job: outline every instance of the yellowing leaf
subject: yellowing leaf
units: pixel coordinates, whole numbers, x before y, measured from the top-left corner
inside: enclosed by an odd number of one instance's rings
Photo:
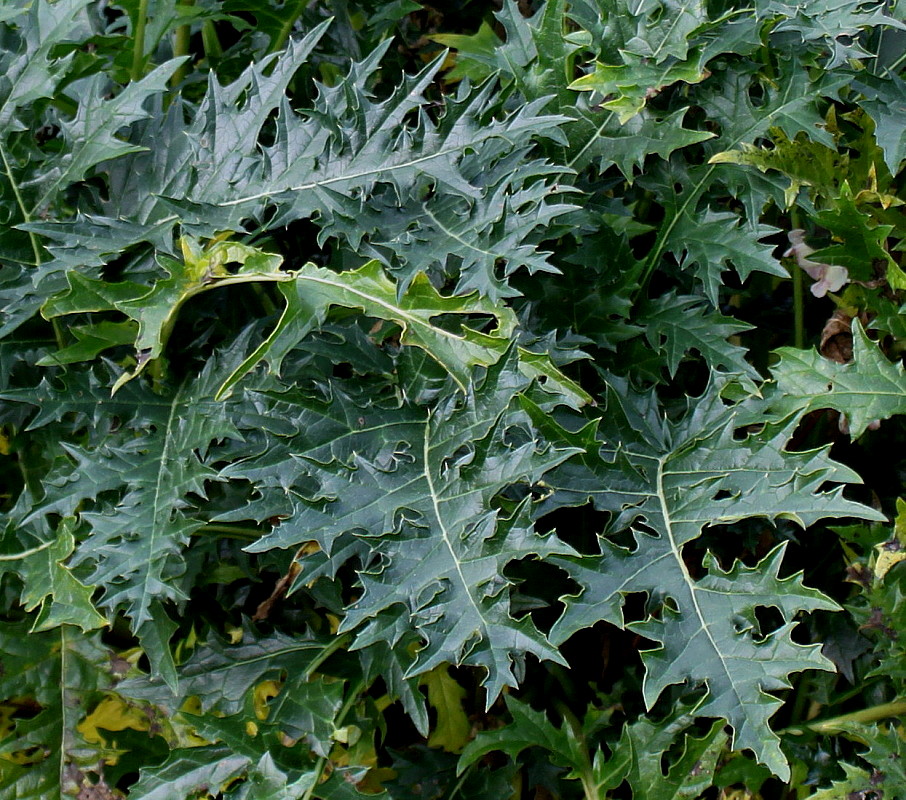
[[[254,707],[256,716],[259,720],[263,720],[267,719],[269,713],[268,702],[279,694],[281,689],[281,684],[273,680],[268,680],[262,682],[255,687],[254,696]]]
[[[86,740],[90,743],[104,745],[106,741],[100,729],[113,732],[129,729],[140,731],[147,731],[150,727],[150,719],[147,713],[138,706],[128,703],[122,698],[117,695],[108,695],[101,701],[87,717],[78,724],[77,728]]]
[[[700,52],[694,51],[688,61],[669,61],[659,64],[653,64],[647,59],[626,53],[622,54],[626,63],[618,66],[598,64],[595,71],[574,81],[569,88],[581,91],[593,90],[606,98],[601,107],[617,112],[621,124],[625,124],[642,110],[650,99],[654,97],[667,87],[678,82],[693,84],[703,81],[710,73],[704,68]]]
[[[875,545],[875,554],[873,566],[873,571],[876,579],[881,582],[892,567],[906,559],[906,501],[902,498],[898,498],[896,503],[897,515],[895,521],[893,537],[889,540]]]
[[[898,542],[884,542],[875,546],[876,555],[874,565],[874,574],[879,581],[884,578],[889,570],[897,564],[906,559],[906,554]]]
[[[428,740],[429,746],[441,748],[449,752],[460,752],[471,737],[471,726],[462,703],[467,693],[449,673],[449,666],[443,663],[421,677],[420,683],[428,687],[428,701],[437,713],[437,721]]]

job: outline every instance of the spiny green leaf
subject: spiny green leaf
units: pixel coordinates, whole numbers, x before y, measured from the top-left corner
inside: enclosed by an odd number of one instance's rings
[[[328,642],[307,636],[294,637],[278,632],[266,636],[250,629],[244,630],[239,642],[226,642],[215,636],[197,648],[186,662],[178,667],[178,691],[173,690],[162,682],[156,674],[126,679],[118,686],[123,695],[152,702],[173,714],[186,699],[194,696],[200,698],[201,710],[230,715],[240,710],[254,686],[267,679],[278,679],[282,671],[292,669],[294,673],[307,674],[307,668],[323,651]]]
[[[644,57],[636,57],[627,53],[622,56],[626,63],[618,66],[598,64],[594,72],[574,81],[569,88],[582,91],[594,91],[606,98],[615,95],[614,99],[605,99],[601,106],[616,112],[622,125],[638,114],[645,106],[648,99],[656,95],[669,86],[680,81],[689,84],[699,83],[709,75],[704,68],[698,53],[693,53],[693,58],[685,62],[649,63]]]
[[[783,274],[767,248],[758,246],[756,241],[772,229],[758,223],[755,218],[763,204],[750,196],[748,232],[732,223],[727,213],[700,208],[702,197],[720,177],[719,164],[691,167],[681,171],[658,169],[639,183],[657,190],[665,207],[665,215],[647,260],[646,269],[649,273],[660,266],[664,252],[673,252],[683,265],[698,265],[708,298],[716,307],[720,265],[726,259],[731,259],[743,278],[756,268],[777,275]],[[779,127],[790,140],[803,131],[812,140],[834,146],[833,137],[823,127],[824,120],[817,110],[816,95],[833,92],[845,82],[844,78],[824,75],[813,84],[805,70],[788,63],[782,63],[774,80],[767,84],[758,78],[750,66],[727,67],[720,74],[720,78],[704,85],[699,101],[710,119],[720,127],[720,136],[708,143],[716,152],[731,150],[767,134],[771,127]],[[763,95],[763,102],[756,106],[750,93],[755,88]],[[710,225],[700,229],[699,220],[706,214]],[[676,185],[683,187],[678,195]]]
[[[378,262],[372,261],[357,270],[338,274],[310,263],[288,276],[279,288],[286,301],[286,306],[274,331],[225,382],[218,392],[218,396],[225,396],[236,382],[262,360],[267,360],[272,371],[278,371],[285,354],[323,320],[330,306],[336,305],[363,310],[367,315],[397,323],[402,329],[400,342],[421,348],[446,369],[461,388],[466,386],[473,366],[493,364],[505,350],[515,322],[512,312],[474,294],[463,297],[445,297],[439,294],[424,275],[416,276],[402,296],[398,297],[396,285],[387,278]],[[497,324],[490,334],[485,334],[465,326],[458,334],[434,324],[433,318],[447,314],[481,314],[493,317]]]
[[[128,394],[122,401],[109,399],[108,389],[97,383],[78,383],[79,375],[73,376],[77,390],[46,386],[24,393],[24,399],[41,407],[33,425],[43,425],[68,413],[87,413],[105,420],[105,431],[82,446],[65,445],[69,459],[62,459],[46,480],[44,498],[23,498],[13,515],[19,525],[40,526],[48,514],[78,515],[91,529],[91,535],[78,545],[70,565],[88,567],[87,582],[105,587],[99,606],[112,610],[124,610],[137,630],[153,619],[152,602],[163,600],[183,601],[186,596],[177,579],[185,570],[182,552],[191,534],[204,524],[192,511],[206,494],[205,480],[217,480],[217,471],[205,462],[213,441],[238,435],[222,403],[208,405],[208,413],[197,414],[203,401],[209,402],[218,375],[212,361],[203,377],[193,379],[166,396],[150,398],[139,392]],[[111,418],[104,413],[120,414],[117,431],[110,431]],[[22,394],[6,393],[7,398],[23,399]]]
[[[818,791],[813,797],[825,800],[832,798],[873,793],[881,797],[902,800],[906,795],[906,771],[903,760],[906,756],[906,746],[898,728],[854,722],[843,723],[843,732],[846,737],[869,748],[859,754],[872,768],[870,772],[846,762],[842,763],[846,776],[845,780],[836,782],[832,787]]]
[[[899,122],[906,111],[906,81],[895,74],[888,74],[883,78],[871,76],[862,76],[853,86],[864,95],[858,102],[874,121],[877,144],[882,149],[884,160],[891,174],[897,174],[906,154],[906,131]]]
[[[668,246],[675,242],[676,247],[681,249],[680,266],[693,272],[703,285],[705,295],[713,306],[718,306],[718,289],[723,283],[721,273],[731,265],[743,280],[755,270],[780,277],[787,277],[788,273],[773,256],[773,247],[759,241],[777,232],[772,226],[757,224],[753,228],[743,223],[737,215],[729,212],[714,212],[709,210],[692,216],[689,212],[693,206],[682,203],[687,212],[674,219]],[[683,202],[683,194],[678,201]]]
[[[224,745],[174,749],[165,763],[158,767],[143,769],[138,782],[131,787],[129,797],[135,800],[170,800],[189,797],[199,791],[218,793],[230,781],[242,775],[251,763],[248,757],[234,752],[232,748]]]
[[[625,726],[620,737],[607,757],[602,749],[596,749],[593,756],[584,750],[589,745],[575,734],[567,720],[557,729],[543,712],[536,711],[525,703],[508,696],[506,700],[512,722],[502,729],[480,732],[463,752],[458,767],[459,773],[492,751],[502,751],[514,760],[529,747],[537,747],[547,750],[553,763],[571,768],[568,778],[581,779],[586,793],[593,788],[597,796],[603,797],[627,779],[633,788],[633,796],[645,800],[677,800],[697,797],[711,784],[718,759],[727,743],[723,721],[714,722],[703,737],[688,732],[695,718],[681,709],[657,723],[644,717]],[[677,741],[683,743],[678,757],[674,756],[664,774],[664,753],[674,749]]]
[[[842,765],[845,775],[844,780],[834,781],[832,786],[820,790],[809,796],[814,800],[838,800],[845,797],[861,797],[865,792],[874,792],[874,787],[871,782],[871,776],[868,771],[845,762]]]
[[[868,214],[859,209],[850,186],[845,181],[841,188],[839,196],[834,199],[832,207],[819,212],[815,216],[816,221],[831,232],[841,242],[813,252],[810,257],[817,261],[845,266],[853,279],[873,280],[875,276],[873,265],[875,259],[884,262],[887,269],[887,280],[893,288],[900,289],[906,288],[906,276],[887,250],[886,241],[893,229],[892,225],[879,224]]]
[[[639,321],[644,323],[645,335],[651,346],[665,354],[670,377],[675,376],[681,360],[695,349],[712,369],[737,372],[758,379],[758,373],[745,359],[745,349],[726,340],[750,328],[746,325],[708,310],[698,297],[690,296],[678,296],[671,291],[645,306],[640,312]]]
[[[148,619],[138,625],[135,629],[149,663],[151,672],[166,684],[172,692],[177,692],[179,680],[170,642],[178,627],[177,623],[171,618],[162,602],[155,598],[150,602],[148,610]]]
[[[216,230],[240,230],[243,218],[264,219],[267,207],[277,206],[277,213],[266,217],[268,228],[284,225],[287,220],[325,215],[328,224],[336,195],[362,203],[389,185],[401,197],[414,190],[423,197],[428,183],[450,194],[479,199],[486,191],[472,184],[462,171],[461,162],[472,151],[486,166],[540,136],[563,140],[558,130],[566,118],[540,113],[548,98],[531,101],[515,112],[497,120],[488,110],[495,106],[490,84],[448,99],[447,111],[435,124],[426,112],[424,94],[442,64],[438,59],[404,82],[384,101],[374,102],[365,86],[377,70],[389,40],[361,63],[353,65],[349,77],[335,87],[322,86],[313,108],[305,118],[293,111],[285,100],[280,102],[274,143],[258,147],[258,129],[241,139],[232,135],[237,151],[224,153],[210,126],[235,126],[231,118],[246,111],[233,105],[267,64],[255,65],[247,77],[226,87],[210,86],[208,99],[187,135],[191,146],[184,156],[191,182],[174,175],[174,191],[168,194],[167,207],[176,209],[185,222],[212,236]],[[417,125],[408,127],[405,120],[414,115]],[[277,108],[276,103],[260,110]]]
[[[34,698],[37,713],[5,727],[0,738],[0,752],[4,766],[0,773],[0,789],[24,800],[63,799],[62,791],[69,783],[70,768],[95,764],[99,753],[80,736],[77,725],[84,713],[83,705],[94,692],[108,689],[112,681],[108,669],[108,654],[96,635],[83,636],[72,625],[64,624],[45,632],[28,632],[28,625],[16,625],[4,622],[0,627],[0,663],[3,667],[0,683],[0,698],[5,702]],[[21,765],[15,764],[17,757],[27,763]]]
[[[300,424],[300,442],[288,449],[235,465],[224,474],[234,478],[249,477],[260,485],[261,499],[237,510],[226,519],[290,517],[248,550],[295,547],[314,539],[331,559],[332,572],[354,555],[366,566],[359,574],[365,593],[348,609],[340,630],[357,630],[357,648],[388,639],[395,644],[394,620],[401,619],[401,630],[413,629],[425,642],[408,674],[424,674],[443,662],[481,666],[488,672],[488,703],[506,686],[514,684],[513,662],[519,665],[526,651],[546,659],[561,660],[528,618],[517,620],[510,616],[508,582],[502,575],[504,565],[516,559],[571,551],[552,537],[541,537],[532,530],[527,515],[527,498],[506,514],[491,502],[506,487],[529,484],[574,452],[570,449],[539,448],[526,434],[530,420],[515,406],[516,395],[529,389],[529,380],[520,373],[515,352],[491,367],[478,385],[472,383],[462,402],[451,396],[429,412],[408,404],[390,413],[380,407],[362,408],[340,418],[349,433],[335,434],[319,447],[318,408],[301,397],[293,398]],[[288,463],[297,477],[285,490]]]
[[[564,169],[538,159],[516,168],[516,163],[524,160],[524,152],[520,150],[491,163],[475,154],[465,155],[460,164],[461,173],[482,193],[478,198],[423,191],[414,186],[404,201],[396,191],[376,192],[369,204],[331,192],[331,208],[321,216],[321,223],[361,255],[381,260],[400,283],[398,292],[404,290],[420,271],[430,276],[437,286],[455,278],[457,295],[476,291],[496,302],[519,295],[509,279],[522,268],[531,274],[557,271],[551,262],[551,252],[540,248],[536,239],[550,230],[554,220],[578,207],[552,199],[567,189],[560,183]]]
[[[92,168],[103,162],[112,160],[141,149],[138,145],[116,138],[116,134],[128,126],[151,115],[146,107],[148,99],[165,91],[169,80],[181,64],[182,59],[174,59],[156,68],[141,80],[129,84],[113,98],[106,99],[107,81],[101,75],[94,76],[80,89],[78,109],[73,119],[62,122],[62,133],[71,143],[64,157],[56,160],[53,167],[45,172],[39,185],[41,191],[33,205],[32,216],[45,210],[47,205],[61,189],[84,178]]]
[[[317,777],[314,769],[306,772],[299,777],[290,777],[276,765],[270,753],[266,752],[255,765],[245,781],[227,795],[232,800],[297,800],[315,785]]]
[[[73,535],[74,519],[68,518],[60,522],[55,539],[48,541],[16,554],[4,554],[0,559],[0,572],[12,570],[19,574],[25,585],[20,599],[26,610],[31,611],[40,606],[40,610],[32,630],[37,631],[49,630],[64,624],[77,625],[85,632],[109,625],[107,619],[97,612],[91,601],[94,587],[88,586],[80,582],[63,562],[69,559],[75,547],[75,539]]]
[[[671,57],[681,60],[688,58],[690,42],[697,31],[709,21],[705,4],[702,0],[661,0],[654,2],[636,3],[634,9],[627,2],[628,10],[635,11],[635,19],[630,22],[638,25],[636,35],[624,45],[626,51],[641,57],[652,59],[656,63],[661,63]]]
[[[836,605],[819,592],[802,586],[799,576],[779,579],[783,548],[779,547],[754,568],[736,564],[725,572],[708,556],[703,577],[695,578],[683,558],[684,546],[699,536],[705,527],[755,516],[792,519],[804,525],[825,516],[848,515],[878,520],[880,514],[843,498],[840,490],[818,492],[825,480],[858,481],[853,473],[828,459],[824,452],[784,453],[793,427],[768,426],[740,442],[733,435],[741,411],[724,405],[713,385],[679,423],[664,423],[652,398],[635,394],[619,381],[609,390],[598,436],[593,424],[567,438],[585,451],[544,479],[557,490],[551,504],[582,504],[590,498],[597,508],[613,515],[608,531],[617,531],[644,520],[646,528],[634,528],[635,549],[627,549],[601,537],[602,556],[552,557],[584,588],[577,596],[567,598],[567,608],[550,633],[554,642],[564,641],[577,631],[603,619],[635,630],[659,644],[642,654],[646,670],[644,695],[649,708],[669,685],[686,681],[705,684],[708,691],[695,713],[726,718],[736,730],[736,747],[749,748],[778,775],[789,774],[776,737],[768,734],[768,720],[781,704],[765,691],[787,686],[789,672],[831,666],[815,648],[796,645],[791,638],[792,618],[799,610],[836,609]],[[622,615],[625,595],[643,591],[648,597],[645,621],[628,623]],[[787,623],[763,636],[754,610],[763,605],[780,608]],[[527,406],[537,427],[561,441],[565,434],[552,421]]]
[[[73,344],[69,345],[52,354],[44,356],[37,362],[38,366],[49,366],[75,363],[94,360],[98,354],[113,347],[134,344],[138,330],[136,324],[132,321],[120,322],[102,321],[95,324],[70,327],[69,332],[78,340]]]
[[[318,755],[327,758],[334,743],[337,726],[335,721],[343,705],[344,687],[342,681],[319,678],[294,670],[294,675],[287,680],[277,697],[268,703],[268,720],[292,738],[304,740],[305,744]]]
[[[843,297],[897,340],[901,255],[897,79],[870,75],[897,70],[902,37],[877,0],[739,4],[723,0],[557,0],[501,3],[493,26],[457,40],[456,62],[424,42],[436,29],[459,36],[492,19],[473,2],[416,12],[413,1],[348,0],[328,29],[322,2],[7,0],[0,12],[0,478],[3,627],[0,681],[0,793],[28,799],[121,791],[175,800],[222,795],[227,800],[494,798],[524,793],[681,799],[727,790],[746,770],[713,775],[729,737],[786,778],[770,719],[796,671],[829,666],[808,642],[824,628],[836,647],[839,627],[887,641],[852,667],[873,691],[899,692],[904,675],[895,632],[905,616],[898,540],[883,529],[841,534],[846,555],[871,550],[852,624],[806,615],[835,605],[781,568],[787,525],[771,535],[770,521],[881,516],[844,497],[857,475],[806,443],[823,432],[799,424],[821,395],[780,380],[762,386],[730,338],[741,326],[717,313],[730,290],[750,321],[753,363],[766,364],[791,286],[773,256],[792,196],[831,239],[827,257],[864,271]],[[457,778],[454,757],[396,725],[398,699],[425,740],[432,728],[420,675],[448,690],[432,743],[458,747],[476,722],[482,749],[498,740],[519,760],[494,771],[479,757]],[[808,381],[840,373],[838,405],[871,413],[849,386],[869,366],[889,384],[872,403],[894,414],[900,370],[876,353],[847,367],[814,363]],[[146,730],[111,730],[94,744],[72,726],[110,702],[147,721]],[[490,699],[530,677],[558,684],[502,712],[465,688],[477,666]],[[599,642],[606,647],[597,686],[574,666]],[[798,697],[835,702],[833,679],[802,682]],[[848,749],[875,782],[893,772]],[[836,571],[829,564],[808,577],[826,589]],[[721,563],[703,552],[702,533],[719,542]],[[69,638],[110,619],[105,637]],[[884,760],[903,749],[889,741],[870,746]],[[580,91],[599,63],[602,91]],[[682,407],[689,385],[710,386]],[[881,40],[882,59],[858,65]],[[680,369],[687,355],[700,355],[699,369]],[[171,51],[190,54],[175,73]],[[735,267],[746,287],[723,279]]]
[[[617,750],[628,749],[632,755],[632,763],[626,777],[633,788],[634,800],[694,800],[712,784],[717,763],[727,743],[723,722],[718,720],[700,736],[688,731],[692,718],[680,710],[658,723],[644,717],[626,727],[623,738],[617,746]],[[678,757],[670,763],[665,774],[662,754],[670,749],[678,739],[683,745]]]
[[[721,134],[716,143],[722,150],[734,149],[744,142],[752,144],[772,127],[778,127],[791,141],[802,131],[810,140],[834,147],[833,136],[826,130],[824,117],[819,113],[816,98],[822,95],[831,95],[848,80],[841,75],[823,74],[813,82],[807,70],[791,61],[781,63],[774,79],[769,82],[748,67],[727,68],[721,75],[721,80],[709,82],[701,101],[707,114],[721,126]],[[762,101],[756,104],[750,92],[756,89],[762,94]]]
[[[765,394],[764,411],[770,419],[778,419],[823,408],[835,409],[846,416],[852,438],[858,438],[874,420],[885,420],[896,414],[906,413],[906,379],[902,363],[892,363],[866,334],[858,320],[852,320],[853,360],[842,364],[822,356],[814,349],[807,351],[790,348],[779,348],[780,361],[772,370],[775,383]]]
[[[508,695],[505,700],[512,722],[501,730],[479,732],[463,751],[457,768],[460,773],[466,768],[488,754],[497,751],[505,753],[513,760],[526,749],[532,747],[540,747],[550,752],[559,764],[580,768],[580,759],[571,750],[569,738],[566,733],[566,723],[560,728],[555,727],[543,712],[536,711],[527,704]]]
[[[99,279],[88,278],[77,272],[71,272],[67,274],[68,290],[50,299],[44,304],[43,311],[46,318],[51,319],[59,316],[76,313],[108,311],[116,311],[120,303],[125,303],[148,294],[149,288],[135,282],[109,282]]]
[[[601,130],[600,137],[595,145],[595,150],[601,152],[601,171],[608,162],[616,164],[627,180],[633,181],[634,176],[633,167],[642,167],[647,155],[657,155],[666,160],[674,152],[685,147],[714,138],[713,132],[693,130],[683,127],[683,121],[689,109],[685,106],[661,118],[646,108],[621,125],[607,126]]]
[[[18,33],[20,38],[18,51],[4,51],[2,66],[6,78],[0,96],[0,135],[5,135],[12,130],[20,130],[26,127],[17,117],[21,110],[40,99],[52,97],[57,83],[69,68],[72,56],[56,59],[51,56],[55,46],[72,38],[78,32],[81,22],[77,17],[91,0],[62,0],[56,3],[34,2],[21,15],[27,14],[27,18],[19,19],[12,17],[21,27]]]
[[[526,99],[533,100],[554,94],[564,100],[569,99],[565,87],[571,79],[568,66],[570,56],[581,46],[567,36],[563,0],[550,0],[530,18],[526,18],[516,0],[505,0],[500,11],[494,13],[505,34],[502,41],[491,27],[484,22],[476,34],[469,36],[444,34],[433,37],[435,41],[456,50],[456,64],[448,75],[453,80],[468,77],[477,83],[495,74],[505,83],[514,83]]]
[[[483,21],[477,32],[471,35],[459,34],[435,34],[431,38],[438,43],[456,51],[456,63],[446,74],[447,80],[456,81],[466,78],[478,83],[501,69],[507,62],[501,52],[503,43],[489,23]]]
[[[862,31],[873,27],[884,26],[906,29],[906,24],[890,15],[886,4],[872,0],[812,0],[807,4],[791,4],[775,0],[758,0],[756,7],[760,16],[783,15],[773,28],[775,34],[795,32],[803,43],[820,42],[832,52],[825,66],[828,71],[843,64],[849,59],[871,58],[872,54],[861,46],[859,35]]]

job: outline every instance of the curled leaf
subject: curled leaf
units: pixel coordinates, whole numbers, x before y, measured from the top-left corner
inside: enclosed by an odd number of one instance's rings
[[[841,309],[837,309],[827,321],[822,331],[819,349],[820,353],[827,358],[841,364],[851,361],[853,356],[852,317]]]

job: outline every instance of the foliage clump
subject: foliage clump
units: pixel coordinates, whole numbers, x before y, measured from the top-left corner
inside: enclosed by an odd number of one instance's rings
[[[904,206],[906,14],[898,2],[739,3],[721,0],[504,0],[493,13],[469,2],[444,10],[408,0],[331,2],[9,0],[0,11],[0,468],[4,485],[0,569],[0,795],[18,798],[492,798],[906,798],[901,730],[886,721],[904,712],[903,499]]]

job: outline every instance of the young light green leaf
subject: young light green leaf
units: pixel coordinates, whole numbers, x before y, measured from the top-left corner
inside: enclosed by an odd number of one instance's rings
[[[397,287],[385,274],[378,261],[371,261],[356,270],[339,273],[310,264],[289,275],[279,288],[286,301],[286,306],[274,331],[221,386],[217,396],[224,397],[236,383],[262,360],[268,361],[271,372],[278,372],[285,354],[322,322],[331,306],[361,309],[366,315],[397,323],[402,330],[401,343],[419,347],[444,367],[463,390],[474,366],[487,366],[496,362],[506,349],[516,320],[511,311],[473,293],[464,297],[443,297],[423,274],[416,276],[402,296],[398,298]],[[475,314],[492,317],[496,324],[491,333],[483,333],[463,325],[461,332],[452,332],[434,323],[436,317],[449,314],[462,315]]]
[[[625,64],[617,66],[598,63],[594,72],[574,81],[569,88],[581,91],[594,91],[606,99],[600,105],[617,113],[620,123],[624,124],[641,112],[649,99],[675,83],[697,84],[709,75],[702,61],[700,52],[694,52],[688,61],[671,61],[658,64],[650,62],[645,58],[627,53],[623,54]]]
[[[802,186],[809,186],[825,197],[834,197],[838,194],[840,182],[848,158],[826,145],[809,140],[802,135],[791,141],[782,131],[778,130],[771,136],[771,148],[758,146],[743,142],[738,150],[720,152],[710,158],[709,163],[714,164],[730,163],[757,167],[762,173],[771,170],[779,171],[790,181],[784,192],[786,207],[792,208]]]
[[[441,748],[449,752],[460,752],[469,740],[471,735],[471,724],[463,707],[463,700],[467,693],[449,673],[449,665],[440,665],[420,678],[420,683],[428,688],[428,702],[436,712],[437,720],[428,741],[429,746]]]

